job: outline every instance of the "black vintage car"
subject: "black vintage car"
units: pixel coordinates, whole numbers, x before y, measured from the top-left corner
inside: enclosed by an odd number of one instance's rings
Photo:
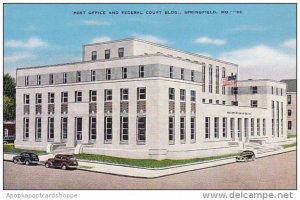
[[[33,164],[37,164],[39,161],[38,155],[34,154],[35,153],[26,152],[22,152],[17,155],[13,157],[13,162],[16,164],[20,162],[21,163],[28,165]]]
[[[253,151],[247,150],[245,151],[243,151],[240,155],[236,157],[236,161],[239,162],[246,162],[250,160],[254,161],[255,159],[255,153]]]
[[[65,170],[66,169],[76,169],[78,167],[78,163],[76,159],[73,155],[62,154],[58,154],[53,158],[49,158],[45,163],[45,167],[48,168],[52,167],[53,168],[60,168]]]

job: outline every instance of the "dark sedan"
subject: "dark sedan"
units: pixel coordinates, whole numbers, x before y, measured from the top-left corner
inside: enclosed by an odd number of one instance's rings
[[[20,163],[22,163],[26,165],[35,164],[37,164],[39,161],[38,155],[34,154],[35,153],[26,152],[22,152],[17,155],[13,157],[13,161],[15,164]]]
[[[254,161],[255,159],[255,153],[253,151],[247,150],[248,151],[243,151],[240,155],[236,157],[236,161],[239,162],[246,162],[250,160]]]

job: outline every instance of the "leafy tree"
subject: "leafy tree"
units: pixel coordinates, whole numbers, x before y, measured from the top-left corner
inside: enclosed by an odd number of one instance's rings
[[[4,108],[3,112],[4,116],[4,121],[16,120],[15,119],[15,103],[13,98],[12,100],[12,98],[8,96],[4,96],[3,102],[4,104]]]
[[[6,73],[3,78],[4,96],[7,96],[12,98],[15,99],[15,80],[10,74]]]
[[[3,97],[4,95],[3,104],[4,109],[3,113],[4,117],[4,121],[15,120],[15,95],[16,97],[15,90],[15,80],[12,76],[7,73],[6,73],[3,78]]]

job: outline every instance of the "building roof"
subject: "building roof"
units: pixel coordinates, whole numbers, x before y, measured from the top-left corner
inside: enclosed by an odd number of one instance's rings
[[[297,92],[297,80],[295,79],[285,79],[280,81],[283,82],[287,84],[287,92]]]

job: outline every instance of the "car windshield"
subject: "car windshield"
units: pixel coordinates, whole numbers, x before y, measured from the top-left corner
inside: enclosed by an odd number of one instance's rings
[[[31,157],[36,158],[37,156],[35,154],[31,154],[30,153]]]

